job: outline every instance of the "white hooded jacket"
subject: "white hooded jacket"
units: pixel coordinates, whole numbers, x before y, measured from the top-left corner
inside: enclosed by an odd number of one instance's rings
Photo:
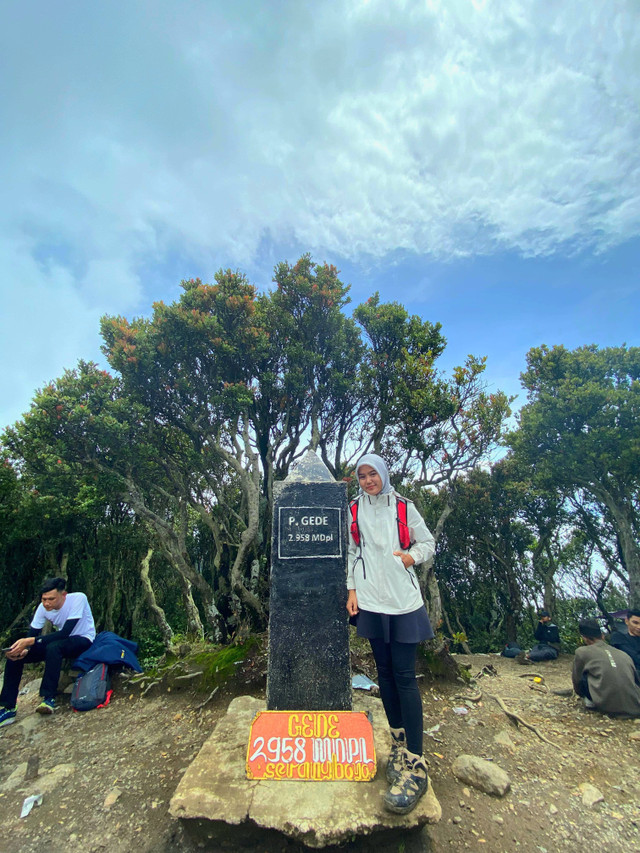
[[[350,533],[349,537],[347,589],[355,589],[359,608],[373,612],[395,615],[413,612],[424,605],[414,567],[405,568],[401,558],[393,555],[393,551],[402,550],[399,539],[397,520],[396,492],[374,495],[360,494],[357,520],[360,533],[360,545],[356,545]],[[407,501],[407,523],[413,543],[408,552],[417,564],[428,561],[434,554],[435,542],[425,523],[412,502]]]

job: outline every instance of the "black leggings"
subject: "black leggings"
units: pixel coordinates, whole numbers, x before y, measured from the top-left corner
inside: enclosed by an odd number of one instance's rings
[[[390,727],[395,729],[404,728],[406,732],[407,748],[412,754],[423,755],[423,719],[422,702],[416,679],[415,670],[417,643],[403,643],[392,641],[386,644],[382,638],[369,639],[377,668],[381,698]]]

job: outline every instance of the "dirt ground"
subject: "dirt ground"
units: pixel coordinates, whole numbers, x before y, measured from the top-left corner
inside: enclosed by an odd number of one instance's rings
[[[434,790],[444,810],[440,824],[406,836],[401,833],[380,843],[360,838],[342,849],[396,853],[461,850],[543,853],[592,845],[601,852],[640,850],[640,726],[637,721],[615,720],[584,710],[577,698],[552,692],[570,687],[571,656],[529,668],[491,654],[458,658],[470,665],[472,676],[481,674],[471,688],[421,677],[425,714],[425,748]],[[141,698],[141,690],[117,678],[113,700],[106,708],[82,714],[73,713],[64,696],[54,717],[41,717],[33,712],[38,700],[33,681],[19,700],[17,723],[0,730],[0,853],[122,852],[193,853],[198,849],[168,813],[168,804],[179,780],[235,694],[264,695],[264,655],[253,653],[238,667],[234,678],[200,709],[207,696],[192,691],[160,688]],[[458,782],[450,771],[453,760],[463,752],[493,760],[511,776],[511,791],[500,800]],[[543,742],[533,731],[513,724],[492,696],[496,696],[552,743]],[[258,849],[271,853],[301,849],[290,841],[266,837]],[[579,785],[586,782],[597,787],[605,799],[594,806],[584,805]],[[19,812],[27,795],[42,792],[43,802],[22,819]],[[354,670],[374,675],[371,659],[360,653],[354,660]],[[25,763],[39,761],[38,777],[25,782]],[[543,682],[533,682],[534,674],[542,676]]]

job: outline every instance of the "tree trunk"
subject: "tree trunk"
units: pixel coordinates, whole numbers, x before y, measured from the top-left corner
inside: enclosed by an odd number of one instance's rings
[[[8,627],[0,636],[0,644],[3,648],[7,643],[14,629],[30,612],[33,613],[37,607],[40,599],[33,599],[27,603],[27,604],[19,613]]]
[[[259,629],[265,629],[267,622],[267,613],[261,601],[244,583],[243,569],[247,561],[249,549],[256,540],[259,529],[260,496],[258,455],[252,449],[247,424],[243,431],[244,454],[248,460],[248,465],[242,465],[239,459],[229,452],[222,450],[222,455],[239,476],[247,505],[247,526],[241,535],[240,542],[231,570],[231,588],[243,606],[253,613]]]
[[[118,581],[117,572],[113,570],[113,562],[109,554],[106,559],[106,576],[108,583],[107,595],[103,617],[104,631],[114,631],[114,626],[113,613],[118,585]]]
[[[617,534],[624,563],[627,569],[629,581],[629,607],[634,608],[640,608],[640,550],[634,534],[632,513],[624,501],[617,500],[611,492],[599,483],[590,485],[590,489],[598,500],[605,504],[611,515]]]
[[[426,578],[427,608],[430,622],[435,632],[442,622],[442,602],[439,587],[432,563],[429,567]]]
[[[449,619],[447,612],[443,605],[442,610],[442,614],[447,627],[453,642],[454,640],[454,632]],[[461,645],[463,649],[465,654],[471,654],[470,647],[466,641],[460,641],[458,645]],[[460,632],[464,634],[464,630],[458,619],[458,624],[460,628]]]
[[[164,611],[158,604],[149,577],[150,561],[153,554],[153,549],[149,548],[146,556],[141,560],[140,567],[140,576],[149,608],[160,630],[165,648],[169,650],[173,635],[172,630],[167,621]]]
[[[555,559],[550,544],[550,534],[544,533],[533,552],[532,560],[535,573],[541,578],[543,587],[543,607],[553,615],[555,612],[556,600],[555,585],[554,580],[557,568]],[[547,561],[546,566],[542,557],[546,554]]]
[[[543,575],[543,601],[545,609],[552,614],[555,614],[556,610],[556,591],[554,579],[555,577],[555,566]]]
[[[213,601],[213,590],[203,577],[193,567],[189,559],[184,538],[184,531],[179,532],[164,518],[153,512],[147,505],[143,497],[132,480],[126,479],[128,490],[127,496],[136,514],[154,531],[165,554],[178,573],[189,623],[189,630],[204,637],[204,630],[191,590],[193,586],[197,589],[203,601],[207,624],[211,630],[213,637],[218,641],[221,634],[220,615]]]
[[[67,572],[69,557],[69,553],[66,549],[62,554],[60,559],[59,570],[59,576],[66,580],[68,577]]]
[[[505,619],[506,636],[508,641],[517,641],[517,623],[516,614],[520,612],[522,608],[522,600],[519,588],[514,573],[510,570],[506,570],[507,589],[509,602],[506,608]]]
[[[434,562],[433,558],[423,565],[419,578],[420,587],[425,600],[430,621],[435,632],[441,623],[443,611],[440,591],[434,568]],[[454,510],[454,497],[453,492],[449,490],[446,503],[440,514],[433,534],[436,545],[440,537],[447,518]]]

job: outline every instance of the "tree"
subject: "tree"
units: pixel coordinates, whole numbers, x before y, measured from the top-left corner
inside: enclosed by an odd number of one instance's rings
[[[434,366],[446,343],[438,326],[411,315],[397,303],[381,304],[377,294],[348,317],[349,288],[340,281],[336,268],[303,255],[295,264],[281,263],[274,270],[274,289],[260,294],[239,271],[220,270],[209,285],[196,278],[182,282],[182,296],[172,304],[156,303],[149,318],[104,317],[101,324],[105,352],[115,376],[83,362],[36,394],[30,413],[7,437],[8,446],[24,477],[37,477],[49,500],[56,501],[57,520],[95,503],[103,513],[106,499],[123,507],[147,533],[144,549],[135,559],[141,585],[165,639],[172,628],[157,609],[149,562],[151,551],[169,561],[175,571],[190,632],[223,636],[243,628],[264,628],[268,610],[268,567],[273,481],[286,478],[291,465],[309,447],[317,450],[336,478],[347,476],[357,455],[372,447],[387,455],[397,483],[415,481],[418,489],[449,481],[483,460],[499,436],[509,403],[504,394],[486,395],[481,381],[485,361],[471,357],[447,379]],[[428,590],[435,622],[439,619],[439,592],[432,568],[421,581]],[[436,528],[437,536],[451,508],[451,491]]]
[[[303,255],[294,265],[284,262],[277,265],[274,272],[275,289],[257,299],[256,320],[264,331],[268,342],[254,366],[254,398],[249,414],[264,473],[265,493],[271,503],[273,479],[285,479],[291,463],[307,447],[320,451],[325,463],[336,476],[340,476],[346,445],[363,407],[358,377],[364,349],[357,324],[342,311],[349,302],[348,289],[339,279],[337,270],[333,265],[312,263],[309,255]]]
[[[260,624],[265,622],[264,602],[250,590],[248,564],[268,552],[273,480],[286,477],[291,463],[308,447],[318,449],[334,476],[341,477],[349,471],[349,460],[370,447],[383,450],[403,478],[420,469],[423,485],[449,480],[478,463],[497,440],[510,403],[504,394],[486,395],[480,381],[485,361],[471,357],[448,381],[433,369],[446,344],[438,326],[411,315],[398,303],[380,304],[377,294],[355,310],[353,320],[344,314],[349,292],[333,266],[316,264],[305,254],[294,265],[279,263],[274,271],[275,290],[259,295],[242,274],[220,270],[211,286],[196,280],[183,282],[183,297],[172,305],[155,304],[152,319],[129,322],[122,318],[106,318],[102,325],[110,364],[121,373],[126,393],[145,407],[155,431],[174,430],[189,461],[190,474],[182,492],[207,525],[215,542],[232,547],[231,589],[243,607],[251,609]],[[439,595],[432,570],[424,579],[438,621]],[[233,505],[234,492],[242,497],[237,513],[221,512]]]
[[[640,470],[640,349],[624,347],[600,349],[593,344],[570,351],[561,346],[533,348],[527,355],[528,370],[520,377],[528,392],[528,401],[519,414],[519,428],[510,435],[509,442],[515,454],[544,485],[588,494],[597,503],[602,516],[615,532],[621,565],[628,579],[631,606],[640,606],[639,488]]]
[[[143,408],[123,396],[119,381],[92,363],[80,362],[77,371],[66,371],[61,378],[38,391],[25,419],[6,431],[2,442],[20,475],[20,481],[27,493],[22,508],[23,518],[28,514],[46,555],[51,554],[45,574],[67,575],[71,563],[74,582],[91,597],[95,618],[109,630],[117,622],[123,632],[132,626],[141,588],[129,566],[138,566],[149,546],[149,533],[142,528],[154,517],[148,503],[155,486],[166,485],[156,448],[149,446]],[[157,501],[155,515],[163,526],[170,525],[170,514],[157,512]],[[32,578],[31,589],[39,585]]]
[[[464,626],[466,632],[476,649],[490,644],[497,650],[508,640],[515,640],[523,604],[523,594],[530,576],[531,552],[535,541],[531,531],[520,517],[522,509],[522,492],[512,488],[507,465],[499,462],[490,472],[477,469],[455,481],[455,507],[440,537],[436,558],[441,583],[445,591],[445,606]],[[439,499],[446,500],[443,488]]]
[[[366,419],[363,425],[363,434],[368,438],[367,445],[377,453],[384,453],[384,447],[393,446],[395,433],[401,423],[408,422],[421,432],[453,412],[455,405],[440,382],[434,369],[434,363],[445,349],[446,341],[442,335],[440,324],[433,324],[415,315],[410,316],[404,307],[397,303],[380,304],[377,292],[354,311],[354,316],[363,328],[368,344],[361,368],[362,395],[365,402]]]
[[[112,366],[121,373],[126,394],[144,408],[149,439],[158,452],[162,446],[160,462],[171,486],[164,496],[176,506],[172,523],[163,526],[162,517],[139,502],[135,511],[149,514],[149,521],[155,524],[183,577],[200,591],[209,624],[217,633],[219,610],[214,601],[211,585],[191,567],[184,541],[187,505],[193,507],[220,542],[225,539],[234,551],[229,572],[231,592],[241,606],[252,612],[257,623],[263,627],[267,619],[264,605],[245,583],[249,554],[259,539],[260,481],[259,458],[251,439],[248,411],[254,399],[253,367],[268,344],[267,336],[255,319],[255,288],[240,274],[230,270],[217,272],[214,285],[204,285],[199,279],[182,282],[183,296],[173,304],[155,303],[152,319],[128,321],[123,318],[104,318],[102,323],[105,351]],[[221,499],[239,483],[244,503],[237,513],[234,500],[229,500],[221,513]]]

